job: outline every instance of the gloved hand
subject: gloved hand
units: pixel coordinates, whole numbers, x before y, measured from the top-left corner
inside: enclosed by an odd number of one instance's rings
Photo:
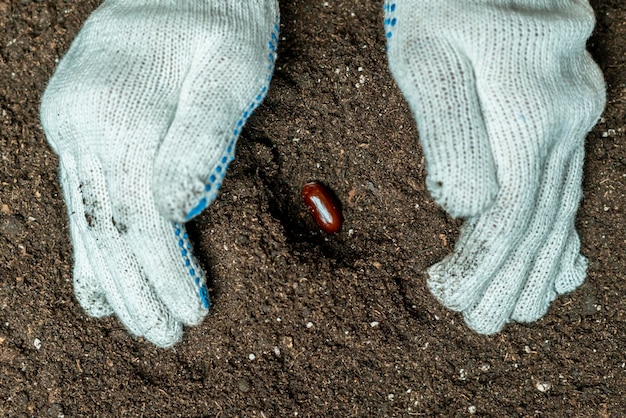
[[[209,305],[204,273],[194,258],[183,222],[198,214],[214,200],[229,163],[233,158],[236,140],[249,115],[265,96],[273,68],[278,32],[278,7],[275,0],[200,0],[175,2],[106,0],[88,19],[54,74],[42,99],[41,112],[42,123],[50,145],[59,156],[61,181],[68,210],[75,258],[74,277],[75,293],[83,308],[91,315],[98,317],[115,313],[130,332],[163,347],[171,346],[181,338],[183,324],[198,324],[206,315]]]
[[[462,311],[467,324],[478,333],[488,334],[497,332],[510,320],[530,322],[543,316],[556,295],[573,290],[582,283],[586,274],[586,259],[579,254],[580,244],[574,225],[574,220],[581,196],[581,182],[585,135],[595,124],[605,104],[605,88],[601,73],[584,47],[594,25],[593,11],[586,0],[440,0],[388,0],[384,7],[390,69],[414,113],[425,155],[429,189],[435,200],[452,215],[467,219],[453,253],[429,269],[428,285],[435,297],[450,309]]]

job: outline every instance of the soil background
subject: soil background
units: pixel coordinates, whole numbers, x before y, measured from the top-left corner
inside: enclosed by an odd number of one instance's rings
[[[197,253],[211,277],[212,312],[201,325],[186,330],[183,342],[166,351],[127,334],[116,318],[92,319],[84,313],[72,295],[72,257],[65,208],[57,178],[57,161],[45,140],[38,118],[39,99],[58,61],[97,2],[11,0],[0,4],[0,416],[23,417],[175,416],[188,417],[476,416],[601,417],[626,416],[626,145],[626,7],[623,0],[592,1],[599,22],[588,47],[605,73],[609,100],[602,120],[588,137],[583,201],[577,224],[590,265],[586,283],[573,293],[557,298],[545,318],[533,324],[510,324],[499,334],[487,337],[474,334],[464,325],[461,316],[442,307],[428,292],[423,271],[452,250],[461,223],[447,217],[431,200],[424,186],[423,160],[412,115],[387,70],[380,1],[357,0],[331,1],[281,1],[281,40],[276,72],[268,97],[246,126],[218,201],[191,225]],[[335,236],[322,235],[313,223],[300,197],[301,186],[312,179],[324,181],[341,199],[346,220],[343,231]]]

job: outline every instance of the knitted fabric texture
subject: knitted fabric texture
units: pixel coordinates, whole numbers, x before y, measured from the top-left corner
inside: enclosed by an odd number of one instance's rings
[[[87,312],[97,317],[115,313],[130,332],[163,347],[171,346],[181,338],[183,324],[198,324],[208,312],[209,304],[204,273],[196,261],[183,222],[197,215],[214,200],[235,151],[235,143],[248,117],[264,98],[272,74],[278,37],[278,7],[275,0],[224,0],[172,2],[106,0],[89,18],[59,65],[46,90],[41,105],[42,124],[50,144],[60,159],[60,175],[70,220],[70,232],[74,247],[74,285],[77,298]]]
[[[585,135],[597,121],[605,103],[605,89],[601,72],[584,47],[594,25],[594,13],[586,1],[560,0],[444,0],[435,2],[424,0],[394,0],[384,4],[389,66],[415,116],[426,161],[428,187],[434,199],[453,216],[467,218],[454,252],[429,269],[428,286],[435,297],[448,308],[462,312],[466,323],[476,332],[486,334],[497,332],[510,320],[529,322],[542,317],[557,294],[571,291],[582,283],[586,274],[587,260],[579,254],[580,242],[574,226],[574,220],[581,196],[581,182]]]

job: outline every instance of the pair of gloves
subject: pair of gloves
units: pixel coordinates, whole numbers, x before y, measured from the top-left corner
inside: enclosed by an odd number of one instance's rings
[[[70,220],[70,231],[74,249],[74,289],[81,306],[94,317],[116,314],[131,333],[166,348],[180,340],[184,325],[198,324],[208,312],[209,302],[203,271],[194,258],[184,224],[214,201],[234,152],[240,130],[267,92],[276,56],[279,9],[275,0],[197,0],[181,2],[106,0],[88,20],[59,65],[44,94],[41,107],[42,124],[50,144],[59,157],[60,176]],[[416,117],[427,165],[429,189],[436,201],[453,216],[467,219],[454,252],[429,270],[429,289],[448,308],[462,311],[468,326],[485,335],[499,331],[510,320],[529,322],[541,317],[557,294],[574,290],[584,279],[587,267],[573,222],[580,198],[585,136],[597,120],[605,103],[602,74],[584,48],[594,24],[593,12],[586,0],[444,0],[397,0],[384,3],[384,24],[390,68]]]

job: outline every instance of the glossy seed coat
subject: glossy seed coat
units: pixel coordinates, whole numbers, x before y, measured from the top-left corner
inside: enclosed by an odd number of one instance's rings
[[[311,182],[304,185],[302,192],[302,196],[305,203],[310,209],[313,218],[319,227],[325,232],[331,234],[339,232],[343,224],[343,217],[340,206],[332,192],[325,186],[321,183],[317,182]]]

